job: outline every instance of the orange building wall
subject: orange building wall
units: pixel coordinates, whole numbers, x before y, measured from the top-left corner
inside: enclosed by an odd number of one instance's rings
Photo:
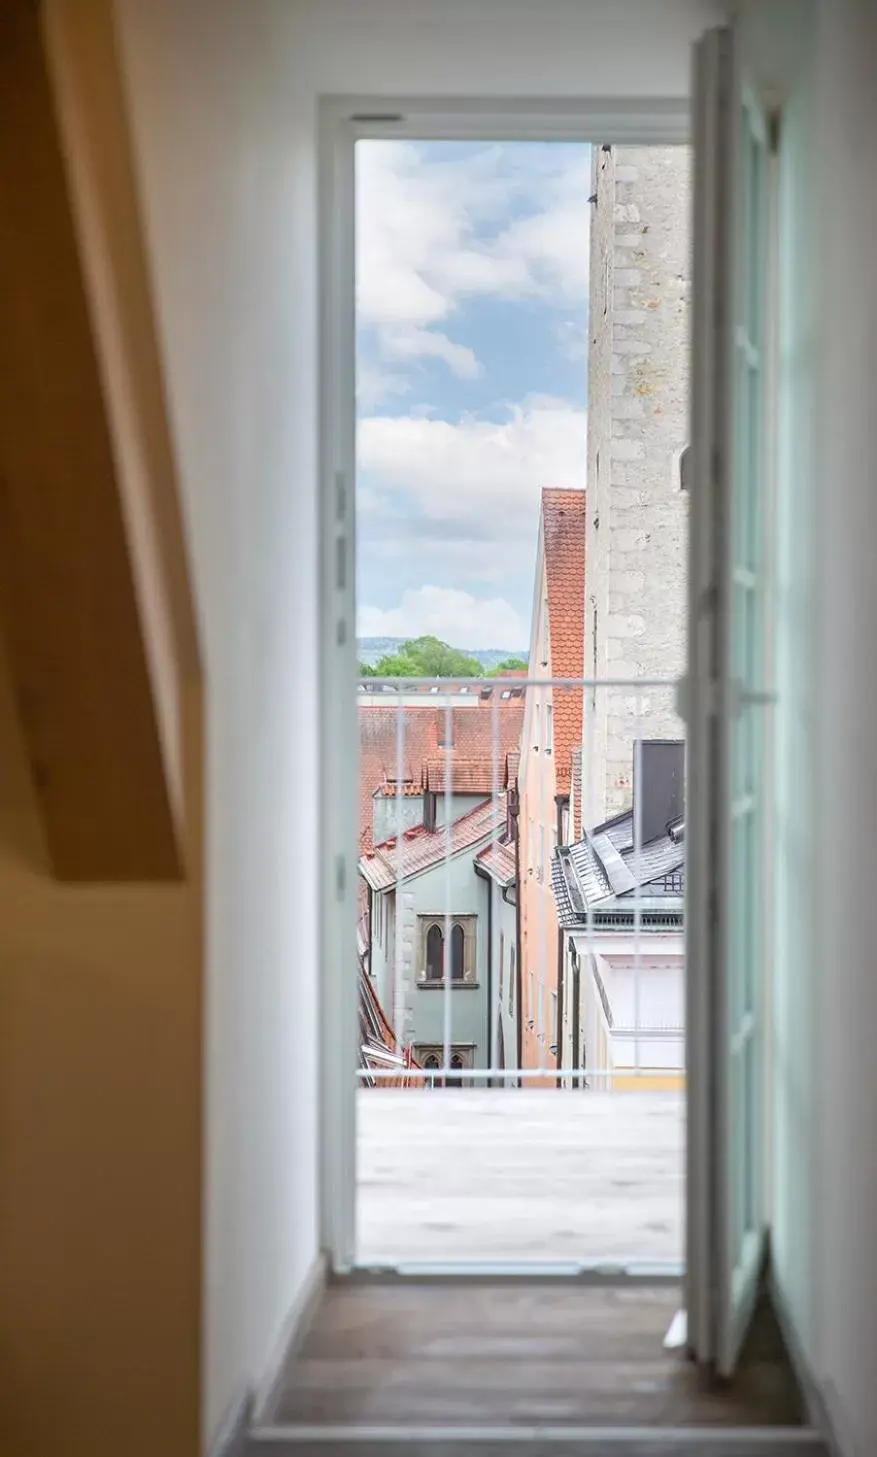
[[[550,1052],[552,995],[558,993],[558,926],[555,902],[551,887],[551,857],[555,843],[556,809],[555,799],[556,785],[553,761],[541,746],[530,745],[521,787],[521,923],[523,986],[522,1062],[525,1067],[556,1066],[556,1055]],[[550,690],[545,690],[541,706],[543,724],[545,708],[550,701]],[[540,829],[542,869],[540,879],[539,860]]]
[[[528,689],[519,765],[521,866],[522,1063],[525,1068],[557,1068],[557,1053],[550,1050],[561,1038],[558,975],[558,921],[551,881],[551,861],[558,838],[558,792],[569,798],[573,749],[582,742],[582,690]],[[532,679],[581,677],[583,670],[585,499],[584,491],[548,489],[542,492],[542,514],[528,676]],[[553,727],[548,732],[549,710]]]

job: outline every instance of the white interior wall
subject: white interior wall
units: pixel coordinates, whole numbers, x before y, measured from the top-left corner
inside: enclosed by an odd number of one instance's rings
[[[877,1268],[873,1255],[877,1186],[877,1059],[877,983],[870,902],[877,877],[877,778],[874,773],[877,673],[872,641],[877,605],[874,543],[877,538],[877,428],[872,390],[877,368],[877,289],[855,261],[877,230],[877,111],[871,63],[877,41],[877,14],[868,0],[820,0],[812,9],[785,6],[787,53],[803,37],[812,40],[811,58],[803,57],[784,116],[784,319],[780,365],[781,415],[777,779],[778,824],[777,939],[774,1015],[773,1271],[788,1315],[846,1456],[860,1457],[877,1450],[877,1406],[873,1393],[873,1353],[877,1346]]]
[[[818,185],[817,275],[820,310],[816,340],[819,372],[814,445],[816,530],[813,602],[816,643],[815,813],[811,824],[818,909],[812,984],[814,1034],[807,1077],[815,1082],[817,1149],[812,1178],[819,1198],[813,1215],[819,1242],[810,1255],[815,1280],[812,1341],[819,1375],[847,1453],[862,1457],[877,1450],[877,1402],[874,1391],[874,1354],[877,1349],[877,1261],[874,1257],[877,1196],[877,983],[872,905],[877,875],[877,775],[874,768],[877,689],[874,625],[877,620],[877,478],[877,409],[877,289],[872,268],[857,263],[870,257],[877,230],[877,99],[872,62],[877,49],[877,11],[870,0],[820,0],[817,25],[816,148],[811,162]]]
[[[205,659],[207,748],[206,1197],[204,1427],[208,1440],[243,1389],[261,1374],[317,1245],[317,802],[315,414],[314,167],[311,148],[289,123],[283,60],[259,5],[122,1],[118,10],[176,444],[187,515]]]
[[[118,0],[119,22],[194,559],[208,683],[208,1053],[206,1429],[209,1434],[241,1387],[260,1372],[316,1246],[316,1081],[318,928],[316,866],[317,503],[317,99],[321,94],[487,96],[685,96],[689,90],[690,43],[724,8],[708,0],[542,0],[330,0]]]

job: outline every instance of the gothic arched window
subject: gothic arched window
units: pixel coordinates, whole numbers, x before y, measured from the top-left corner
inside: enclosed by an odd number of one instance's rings
[[[451,974],[452,980],[463,980],[464,974],[464,957],[465,937],[463,927],[458,924],[454,924],[451,935]]]
[[[441,980],[444,974],[444,938],[441,926],[434,924],[429,927],[426,940],[426,975],[428,980]]]

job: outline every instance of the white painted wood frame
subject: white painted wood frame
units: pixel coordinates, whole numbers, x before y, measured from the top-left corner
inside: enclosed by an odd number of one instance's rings
[[[641,98],[601,99],[489,100],[363,96],[322,98],[320,105],[319,201],[320,321],[321,640],[320,645],[321,840],[320,857],[322,963],[320,970],[321,1147],[320,1238],[331,1269],[341,1272],[355,1268],[355,1100],[357,1056],[357,1000],[356,989],[357,761],[355,579],[355,143],[361,139],[552,141],[668,145],[690,141],[690,109],[685,101]]]

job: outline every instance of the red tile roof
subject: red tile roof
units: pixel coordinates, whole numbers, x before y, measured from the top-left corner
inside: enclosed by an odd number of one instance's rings
[[[505,756],[499,753],[495,759],[491,756],[479,758],[465,758],[455,753],[449,759],[444,756],[427,760],[422,773],[423,788],[438,794],[449,792],[464,795],[479,794],[488,795],[499,791],[504,787],[505,767]]]
[[[373,847],[373,796],[398,779],[398,726],[401,718],[402,779],[420,787],[424,763],[444,758],[446,715],[442,705],[426,701],[422,705],[406,706],[382,702],[380,706],[361,706],[358,714],[360,745],[359,776],[360,853],[368,853]],[[453,746],[452,759],[486,759],[492,757],[494,724],[497,728],[500,763],[504,764],[507,753],[518,751],[525,703],[522,697],[505,700],[498,698],[478,702],[477,706],[452,708],[450,712]]]
[[[506,802],[504,794],[477,806],[448,827],[442,826],[431,832],[421,825],[413,828],[401,836],[401,857],[396,836],[377,845],[372,853],[361,856],[359,866],[361,875],[374,890],[385,891],[395,884],[400,875],[405,878],[416,875],[441,863],[448,856],[452,857],[474,847],[489,836],[504,829],[506,821]]]
[[[486,846],[476,857],[477,862],[501,885],[508,886],[515,882],[517,869],[516,864],[515,847],[513,843],[502,843],[498,841]]]
[[[584,490],[545,489],[542,493],[542,524],[547,593],[551,675],[555,678],[580,678],[584,676],[585,544],[586,498]],[[581,743],[583,697],[581,688],[571,690],[553,689],[554,758],[557,794],[569,794],[573,748]]]
[[[376,793],[388,798],[409,797],[421,797],[424,787],[419,782],[405,781],[400,785],[391,780],[387,780],[379,788]]]

